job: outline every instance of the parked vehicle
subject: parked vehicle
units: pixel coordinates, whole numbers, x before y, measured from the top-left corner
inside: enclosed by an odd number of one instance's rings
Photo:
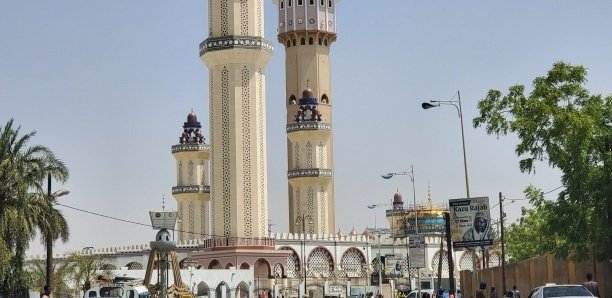
[[[108,282],[103,282],[92,287],[84,294],[83,298],[150,298],[151,296],[147,288],[143,284],[141,280],[130,278],[116,278],[115,280]]]
[[[581,285],[558,285],[550,283],[543,286],[537,287],[532,290],[526,298],[550,298],[567,297],[578,298],[576,297],[590,298],[594,297],[586,288]]]
[[[433,298],[434,290],[430,289],[424,289],[420,290],[420,294],[421,294],[420,298]],[[418,290],[413,290],[405,297],[408,298],[417,298],[418,296]]]

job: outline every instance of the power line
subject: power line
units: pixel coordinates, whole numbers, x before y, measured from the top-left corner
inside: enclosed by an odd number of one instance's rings
[[[132,224],[149,227],[153,228],[151,224],[146,224],[129,220],[124,219],[103,214],[74,207],[67,205],[56,203],[57,205],[85,213],[101,217],[114,220]],[[175,229],[169,229],[175,232],[182,232],[202,236],[207,236],[213,238],[220,237],[218,238],[223,238],[238,239],[243,238],[258,239],[262,239],[262,237],[242,237],[224,236],[220,236],[212,234],[199,233],[195,232]]]
[[[504,200],[508,199],[514,202],[514,201],[531,200],[528,198],[509,198],[504,196],[503,199]],[[562,185],[543,193],[543,195],[545,195],[555,191],[565,186]],[[500,203],[498,203],[490,207],[490,209],[497,207]],[[510,204],[509,202],[508,204]],[[505,204],[504,206],[506,206]]]

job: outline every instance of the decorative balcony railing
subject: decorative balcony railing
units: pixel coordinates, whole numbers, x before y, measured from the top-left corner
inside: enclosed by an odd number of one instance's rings
[[[216,238],[204,239],[201,247],[205,248],[226,247],[238,247],[259,246],[259,247],[263,246],[274,247],[275,245],[275,239],[266,237],[258,238],[229,237],[214,237]]]
[[[291,180],[291,178],[308,177],[333,177],[333,171],[330,169],[299,169],[297,170],[289,170],[287,175]]]
[[[172,153],[176,152],[185,151],[200,151],[209,150],[210,146],[207,144],[181,144],[177,145],[173,145],[172,148]]]
[[[324,123],[313,121],[309,121],[311,122],[301,122],[288,124],[286,127],[286,131],[289,133],[290,132],[308,130],[312,130],[331,131],[332,127],[333,126],[329,123]]]
[[[200,44],[200,56],[201,56],[208,52],[221,50],[234,48],[259,49],[271,53],[273,52],[273,43],[261,37],[253,36],[223,36],[221,37],[209,38],[204,41]]]
[[[210,193],[210,186],[201,186],[196,185],[192,186],[176,186],[172,187],[172,194],[193,193]]]

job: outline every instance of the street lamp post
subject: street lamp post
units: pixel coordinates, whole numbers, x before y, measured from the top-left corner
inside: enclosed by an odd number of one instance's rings
[[[401,172],[388,173],[380,176],[384,179],[391,179],[393,176],[398,175],[405,176],[409,176],[411,180],[413,193],[413,205],[415,213],[415,231],[417,235],[419,234],[418,219],[418,208],[416,202],[415,183],[414,172],[414,168],[411,164],[409,172],[408,170]],[[418,297],[420,297],[420,277],[419,268],[417,268],[417,279]],[[408,241],[406,241],[407,251],[407,257],[408,259],[409,250],[408,245]],[[409,270],[410,272],[410,265]]]
[[[461,100],[460,91],[457,91],[457,100],[445,100],[447,101],[439,100],[431,100],[428,102],[422,102],[422,109],[429,109],[443,105],[450,105],[454,106],[457,110],[460,121],[461,132],[462,146],[463,157],[464,169],[465,182],[466,192],[466,197],[470,199],[469,182],[467,164],[466,151],[465,146],[464,125],[462,111],[462,107]],[[474,273],[477,266],[475,257],[473,260]],[[451,253],[449,250],[449,256]],[[477,274],[476,277],[477,280]]]
[[[45,231],[47,232],[46,237],[46,248],[47,252],[46,261],[46,287],[52,290],[51,288],[53,271],[53,240],[50,231]],[[48,199],[52,202],[59,197],[66,195],[70,193],[70,189],[63,189],[58,191],[54,193],[51,193],[51,174],[47,174],[47,181],[48,191],[47,193]]]
[[[465,178],[466,192],[467,198],[470,198],[469,186],[467,165],[465,144],[464,129],[461,100],[460,93],[461,92],[457,91],[458,100],[448,100],[444,101],[440,100],[430,100],[432,101],[422,103],[422,109],[430,109],[435,107],[439,107],[441,105],[450,105],[454,106],[457,110],[460,121],[461,127],[462,147],[463,151],[464,171]]]
[[[378,269],[377,267],[378,272],[379,282],[378,284],[379,288],[379,292],[381,292],[382,286],[382,282],[381,267],[382,269],[381,262],[381,238],[380,240],[381,235],[380,232],[379,232],[378,237],[379,250],[378,257]],[[374,204],[366,206],[370,209],[374,209],[381,206],[385,206],[389,204],[383,203],[381,204]],[[379,231],[377,227],[376,218],[376,212],[374,212],[375,218],[375,223],[374,232]]]
[[[306,221],[307,219],[309,224],[313,224],[312,219],[310,215],[301,215],[296,218],[296,226],[300,227],[298,226],[301,224],[303,236],[302,243],[302,257],[301,255],[303,267],[302,268],[304,287],[304,295],[308,297],[307,290],[307,275],[306,264],[307,264],[305,256],[305,248],[306,226]]]
[[[377,268],[378,272],[378,281],[379,293],[382,294],[382,272],[383,268],[382,264],[381,243],[381,238],[383,233],[387,233],[390,231],[387,229],[383,228],[377,229],[379,228],[375,228],[369,231],[373,232],[375,235],[377,232],[378,236],[378,264]],[[371,209],[370,206],[377,206],[375,205],[371,205],[367,207]],[[381,205],[385,205],[383,204],[378,204]]]

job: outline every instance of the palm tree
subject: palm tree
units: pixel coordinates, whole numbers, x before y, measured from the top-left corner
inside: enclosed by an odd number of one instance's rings
[[[77,253],[71,253],[67,259],[66,264],[66,271],[71,281],[75,284],[76,296],[80,296],[79,291],[85,292],[91,288],[91,282],[94,281],[98,273],[100,273],[99,269],[103,263],[103,259],[96,255]]]
[[[67,223],[61,213],[54,208],[54,197],[44,195],[44,179],[49,175],[59,181],[64,182],[68,177],[68,170],[63,162],[57,158],[47,147],[39,145],[28,146],[28,142],[36,135],[35,131],[20,136],[20,127],[14,128],[12,118],[0,130],[0,237],[1,241],[0,250],[7,252],[8,264],[3,264],[0,259],[0,290],[11,292],[22,289],[24,284],[28,284],[29,276],[23,267],[26,249],[38,230],[43,235],[56,239],[61,238],[65,243],[69,235]]]
[[[73,287],[75,282],[73,279],[74,275],[74,271],[70,261],[60,264],[53,264],[53,272],[54,270],[53,279],[51,285],[55,296],[59,297],[68,296],[80,297],[80,289],[77,287]],[[27,266],[27,270],[31,278],[29,286],[29,289],[41,291],[46,283],[46,265],[44,261],[38,260]]]

